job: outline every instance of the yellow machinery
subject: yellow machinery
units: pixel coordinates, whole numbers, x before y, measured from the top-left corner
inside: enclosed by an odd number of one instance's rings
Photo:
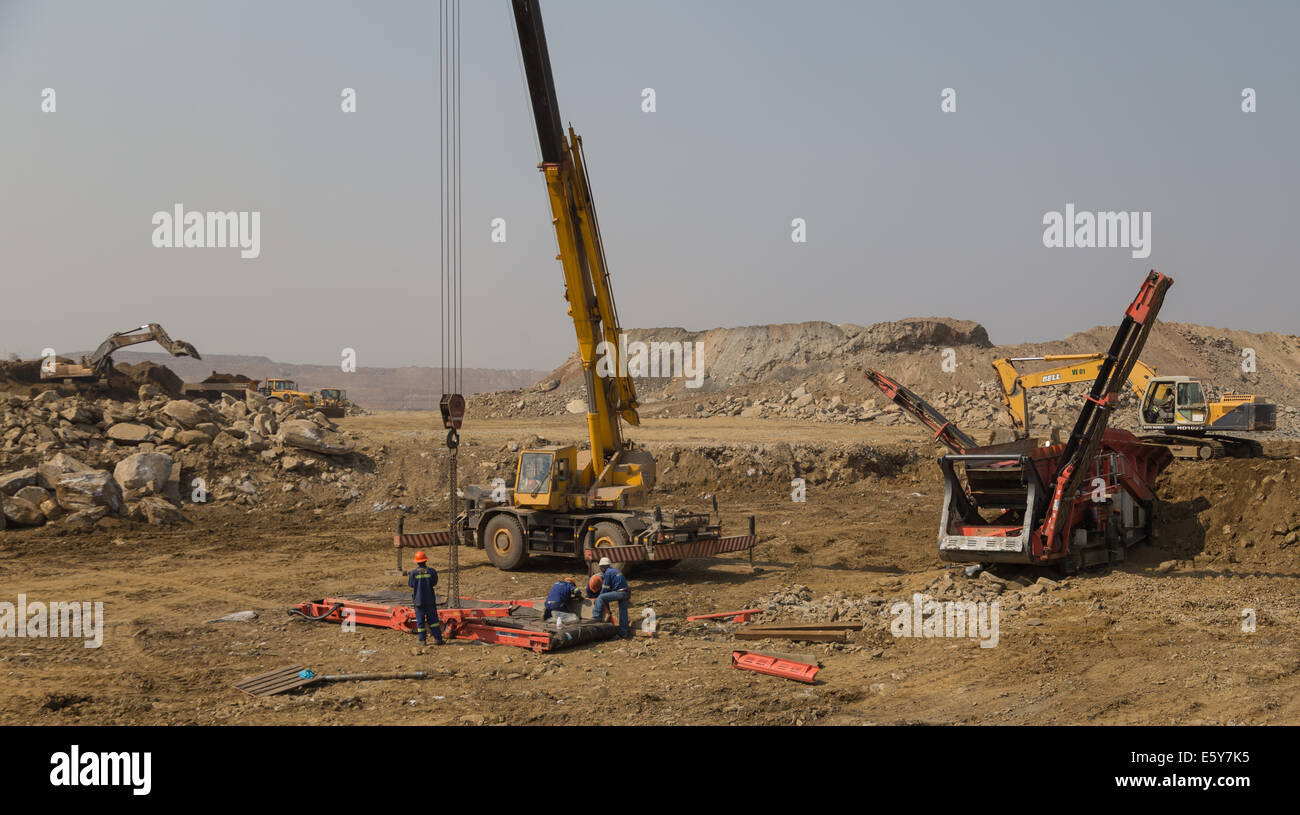
[[[299,390],[295,380],[280,378],[271,378],[264,381],[257,391],[272,401],[283,401],[292,403],[294,399],[300,399],[308,407],[315,407],[312,394]]]
[[[332,418],[338,418],[346,415],[347,399],[346,391],[338,388],[323,388],[312,394],[315,405],[325,416]]]
[[[1219,431],[1262,432],[1276,429],[1276,405],[1252,394],[1228,393],[1219,401],[1209,403],[1200,380],[1186,376],[1161,376],[1149,365],[1136,361],[1126,383],[1139,399],[1139,418],[1142,431],[1158,434],[1144,439],[1167,446],[1177,458],[1207,459],[1221,456],[1252,457],[1263,454],[1257,441],[1219,435]],[[1029,432],[1027,390],[1094,380],[1106,357],[1101,354],[1069,354],[997,359],[993,363],[1002,397],[1018,436],[1025,437]],[[1019,373],[1014,363],[1029,361],[1066,362],[1070,364],[1028,374]]]
[[[540,147],[541,160],[564,279],[565,300],[574,325],[585,384],[590,450],[572,445],[525,448],[518,453],[513,488],[475,489],[461,522],[498,568],[518,569],[532,552],[594,560],[608,549],[613,561],[650,560],[666,566],[681,558],[752,549],[753,534],[725,540],[707,513],[644,511],[643,507],[656,479],[656,463],[648,451],[634,448],[623,436],[621,423],[639,424],[634,380],[613,363],[606,374],[598,366],[598,348],[617,354],[621,331],[580,139],[572,128],[562,129],[541,15],[535,0],[514,0],[512,4]]]

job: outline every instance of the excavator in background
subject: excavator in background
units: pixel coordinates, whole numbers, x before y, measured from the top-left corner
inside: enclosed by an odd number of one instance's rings
[[[940,559],[951,562],[1018,563],[1057,567],[1065,573],[1124,560],[1127,549],[1150,536],[1155,499],[1154,479],[1173,458],[1167,447],[1144,442],[1130,432],[1107,427],[1109,417],[1136,364],[1172,280],[1152,270],[1127,310],[1111,346],[1098,364],[1092,387],[1067,442],[1043,447],[1026,438],[1003,444],[978,446],[923,399],[877,371],[868,371],[868,377],[897,404],[932,430],[953,452],[938,459],[946,487],[938,537]]]
[[[40,378],[45,381],[56,380],[67,382],[99,382],[105,380],[113,369],[112,354],[121,348],[152,341],[156,342],[173,356],[202,359],[194,346],[184,341],[173,340],[159,324],[146,324],[130,330],[114,333],[104,340],[94,352],[82,358],[80,363],[67,363],[50,360],[42,364]]]
[[[464,539],[486,550],[489,561],[502,570],[518,570],[532,554],[579,558],[591,565],[604,556],[619,565],[634,561],[669,567],[681,559],[752,550],[756,540],[752,515],[748,535],[723,537],[715,499],[712,512],[668,512],[644,509],[656,479],[656,462],[648,451],[634,447],[623,435],[622,424],[639,425],[638,404],[633,379],[615,363],[607,374],[598,363],[602,344],[616,354],[621,332],[580,137],[570,128],[563,130],[540,10],[536,0],[513,0],[512,5],[541,154],[540,170],[545,181],[563,274],[568,313],[573,320],[585,382],[590,449],[581,450],[575,445],[553,445],[523,448],[517,455],[513,486],[467,487],[467,509],[460,517]]]
[[[1262,456],[1262,447],[1257,441],[1222,435],[1212,431],[1263,432],[1276,430],[1276,405],[1253,394],[1227,393],[1220,401],[1209,402],[1200,380],[1186,376],[1160,376],[1151,366],[1136,360],[1126,384],[1139,398],[1139,422],[1142,430],[1153,435],[1143,437],[1143,441],[1166,446],[1176,458],[1201,460],[1228,456],[1245,458]],[[1002,397],[1018,437],[1023,438],[1029,435],[1028,389],[1054,387],[1095,379],[1105,361],[1105,355],[1093,353],[1006,358],[993,361]],[[1070,364],[1046,370],[1021,375],[1014,364],[1027,361],[1066,362]]]

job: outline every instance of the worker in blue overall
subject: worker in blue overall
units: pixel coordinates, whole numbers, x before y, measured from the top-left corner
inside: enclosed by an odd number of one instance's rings
[[[571,599],[582,597],[573,577],[565,577],[552,587],[545,601],[542,619],[547,621],[555,611],[567,611]]]
[[[629,638],[628,602],[630,598],[630,587],[624,575],[617,569],[613,567],[608,557],[602,557],[598,564],[601,574],[602,581],[599,594],[594,596],[592,615],[594,620],[602,620],[607,604],[617,601],[619,609],[619,633],[622,638]]]
[[[413,605],[415,610],[418,640],[420,644],[426,643],[426,632],[431,631],[437,646],[444,644],[437,612],[437,599],[435,590],[438,580],[438,573],[427,565],[428,558],[423,551],[418,551],[413,558],[417,566],[409,573],[408,584],[413,590]]]

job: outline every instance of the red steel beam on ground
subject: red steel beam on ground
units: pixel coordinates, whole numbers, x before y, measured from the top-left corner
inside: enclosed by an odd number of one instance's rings
[[[732,652],[732,667],[815,685],[815,677],[820,669],[817,665],[798,661],[780,656],[764,654],[756,652],[738,650]]]
[[[686,617],[687,621],[694,621],[718,619],[729,619],[733,622],[748,623],[753,616],[764,613],[764,609],[746,609],[746,610],[722,612],[690,616]]]

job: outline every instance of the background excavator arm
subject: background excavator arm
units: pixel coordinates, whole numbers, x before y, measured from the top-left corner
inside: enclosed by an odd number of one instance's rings
[[[198,359],[202,358],[192,344],[184,341],[173,340],[159,324],[147,324],[134,329],[115,333],[106,338],[95,351],[83,360],[83,365],[93,371],[96,376],[102,376],[111,364],[111,354],[120,348],[151,341],[155,341],[173,356],[186,356]]]

